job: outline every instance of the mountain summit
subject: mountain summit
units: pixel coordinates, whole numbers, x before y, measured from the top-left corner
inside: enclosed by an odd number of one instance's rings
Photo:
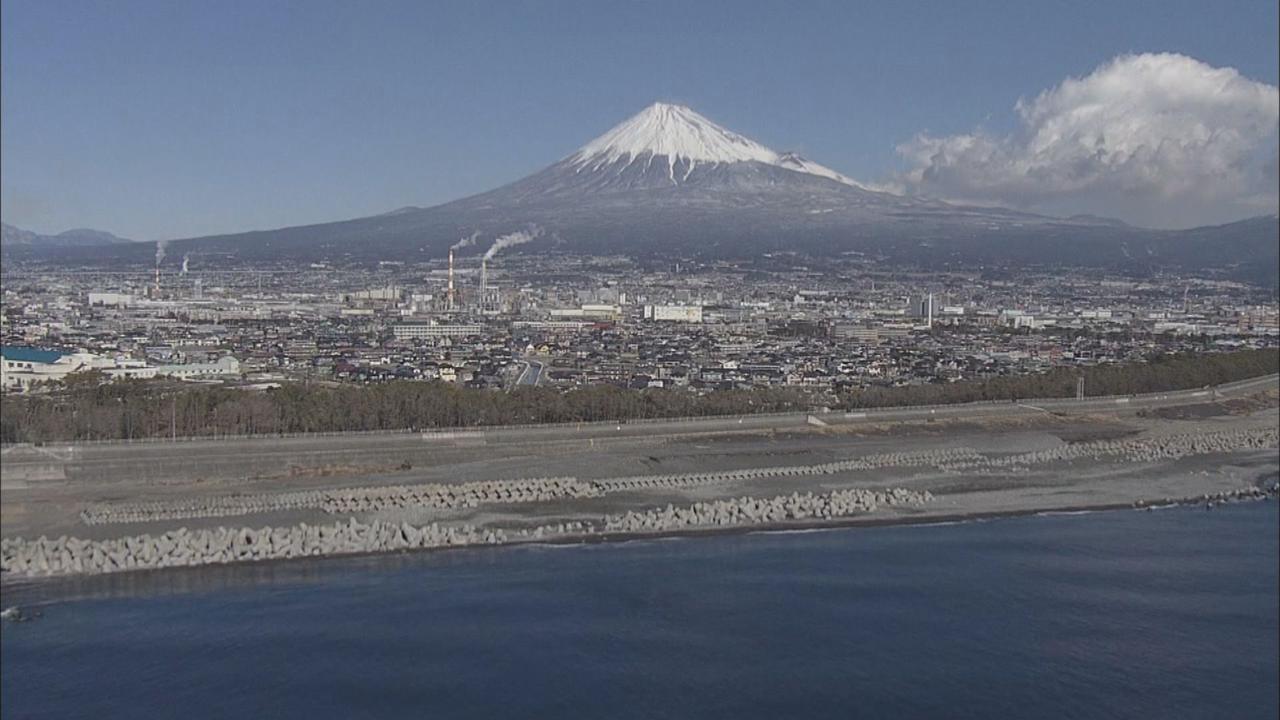
[[[710,166],[743,162],[755,162],[822,177],[860,188],[864,186],[830,169],[791,153],[780,153],[719,125],[686,106],[658,102],[585,145],[564,161],[579,171],[627,173],[634,165],[644,164],[646,171],[656,163],[659,168],[665,165],[667,179],[672,185],[687,181],[699,165]]]
[[[665,159],[670,170],[669,177],[675,182],[674,167],[678,162],[690,170],[698,163],[727,163],[749,161],[777,164],[778,153],[745,137],[726,129],[685,106],[662,103],[656,103],[588,143],[571,156],[570,160],[577,167],[594,170],[625,160],[627,164],[659,158]]]
[[[681,105],[657,102],[535,174],[483,193],[429,208],[406,207],[389,213],[341,222],[173,241],[171,251],[214,254],[224,261],[331,259],[340,261],[415,260],[442,256],[462,238],[470,239],[460,251],[491,254],[506,247],[498,239],[536,226],[538,234],[509,252],[568,252],[581,254],[676,255],[706,258],[752,258],[768,252],[795,251],[816,256],[853,253],[885,263],[929,267],[1093,266],[1148,272],[1162,268],[1220,269],[1232,276],[1275,282],[1277,221],[1273,218],[1179,232],[1147,230],[1085,216],[1063,219],[996,207],[975,207],[877,191],[795,153],[779,152],[730,130]],[[65,250],[61,255],[79,263],[107,257],[126,262],[151,263],[149,247],[129,246]]]

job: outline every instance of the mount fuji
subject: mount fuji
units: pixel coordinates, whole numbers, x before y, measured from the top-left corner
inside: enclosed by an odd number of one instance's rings
[[[349,221],[172,241],[171,252],[218,255],[230,260],[323,259],[362,261],[441,257],[464,236],[476,238],[465,252],[483,253],[502,236],[534,226],[541,231],[518,252],[558,251],[585,254],[676,255],[706,258],[747,258],[771,251],[795,251],[819,255],[854,251],[888,262],[934,267],[965,265],[1088,265],[1137,269],[1222,267],[1237,276],[1257,274],[1261,262],[1267,283],[1276,272],[1276,216],[1187,231],[1154,231],[1087,215],[1064,219],[995,207],[976,207],[884,192],[796,154],[777,151],[723,127],[685,106],[657,102],[542,171],[493,190],[429,208],[410,207]],[[124,246],[96,249],[97,257],[134,255],[145,261],[143,249]]]

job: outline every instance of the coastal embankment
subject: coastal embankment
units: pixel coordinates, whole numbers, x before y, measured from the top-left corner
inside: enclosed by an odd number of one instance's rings
[[[1112,403],[1106,413],[1091,404],[1078,413],[1038,411],[994,418],[985,412],[964,416],[771,428],[702,428],[599,440],[594,427],[582,438],[552,436],[489,445],[423,436],[412,464],[356,446],[371,459],[366,466],[343,457],[341,442],[332,439],[313,453],[290,450],[295,470],[286,474],[207,476],[196,467],[174,476],[126,473],[127,448],[113,448],[111,472],[99,478],[84,470],[4,486],[0,570],[7,579],[107,573],[301,558],[534,542],[590,542],[637,537],[863,524],[908,523],[1094,508],[1145,507],[1182,502],[1207,504],[1264,497],[1273,490],[1280,463],[1280,391],[1253,387],[1245,399],[1188,396],[1183,403],[1196,411],[1151,413]],[[66,452],[67,464],[79,462],[76,447]]]
[[[114,572],[256,561],[552,540],[598,534],[659,533],[830,520],[874,512],[880,506],[918,505],[932,500],[930,494],[899,489],[880,491],[853,489],[821,494],[806,493],[768,498],[746,497],[604,516],[598,523],[573,522],[522,529],[512,534],[500,529],[484,529],[471,526],[451,527],[434,524],[421,527],[377,521],[366,524],[356,520],[328,525],[201,530],[190,532],[183,528],[157,536],[143,535],[98,541],[73,538],[0,540],[0,561],[5,571],[21,576],[39,576]]]

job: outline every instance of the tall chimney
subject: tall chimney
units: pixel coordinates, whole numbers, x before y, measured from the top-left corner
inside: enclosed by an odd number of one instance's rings
[[[934,306],[933,293],[929,293],[928,297],[927,322],[928,327],[932,329]]]
[[[454,275],[454,251],[450,247],[448,258],[448,277],[447,300],[447,308],[453,311],[455,302]]]
[[[481,270],[480,295],[480,302],[481,308],[483,311],[486,300],[487,282],[487,258],[482,257]]]

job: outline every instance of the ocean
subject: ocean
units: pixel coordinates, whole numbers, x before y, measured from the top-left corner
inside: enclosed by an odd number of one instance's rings
[[[1269,501],[1216,507],[1021,517],[952,524],[751,534],[591,545],[497,548],[164,572],[5,588],[4,604],[39,609],[40,619],[3,626],[0,710],[5,718],[496,718],[1276,718],[1280,711],[1278,548],[1280,505]]]

